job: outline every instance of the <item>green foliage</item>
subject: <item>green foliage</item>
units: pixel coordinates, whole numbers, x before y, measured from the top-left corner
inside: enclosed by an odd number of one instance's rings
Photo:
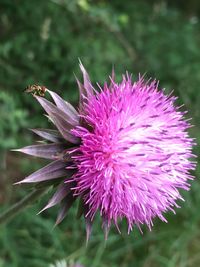
[[[0,91],[0,115],[1,113],[0,123],[1,127],[0,128],[0,149],[6,149],[11,147],[15,147],[17,144],[15,135],[18,133],[19,129],[20,129],[25,126],[26,118],[26,112],[21,109],[18,108],[14,100],[14,97],[7,93],[2,91],[1,93]]]
[[[29,132],[24,136],[23,128],[44,127],[49,123],[42,117],[43,111],[30,95],[23,93],[23,89],[30,84],[42,84],[62,95],[65,99],[76,104],[78,99],[78,92],[73,72],[79,77],[78,58],[80,58],[90,74],[93,82],[100,81],[100,85],[107,78],[114,64],[118,81],[126,70],[133,73],[135,79],[139,73],[146,73],[146,78],[155,77],[160,80],[160,87],[166,87],[167,92],[175,90],[174,94],[179,96],[179,104],[184,103],[195,126],[191,131],[192,136],[196,138],[199,144],[200,86],[199,17],[200,4],[195,0],[180,4],[180,1],[138,0],[117,1],[95,0],[56,0],[42,1],[2,0],[0,20],[1,25],[0,34],[1,38],[0,49],[0,149],[11,148],[19,144],[27,145],[27,139],[31,136]],[[195,267],[200,265],[199,249],[200,243],[199,221],[200,187],[198,180],[192,182],[192,191],[184,193],[187,201],[181,204],[182,209],[178,210],[176,216],[168,214],[168,224],[156,221],[152,233],[145,230],[142,236],[136,230],[128,236],[124,234],[120,235],[112,228],[108,241],[104,242],[99,219],[96,222],[91,240],[87,248],[85,247],[84,222],[75,221],[75,210],[71,211],[64,223],[53,230],[56,209],[39,216],[35,215],[44,203],[40,203],[20,215],[16,219],[0,229],[0,251],[1,255],[0,266],[13,267],[23,266],[34,267],[43,267],[62,259],[76,261],[92,267],[118,266],[127,267]],[[37,168],[30,162],[18,159],[17,164],[22,167],[27,173]],[[13,194],[12,202],[20,198],[24,191],[18,187],[18,193]],[[15,161],[15,156],[9,154],[10,162]],[[200,171],[199,167],[195,174],[198,178]],[[123,233],[126,232],[125,225],[122,225]],[[199,154],[199,146],[194,153]],[[19,177],[25,174],[18,173]],[[28,171],[26,165],[30,166]]]

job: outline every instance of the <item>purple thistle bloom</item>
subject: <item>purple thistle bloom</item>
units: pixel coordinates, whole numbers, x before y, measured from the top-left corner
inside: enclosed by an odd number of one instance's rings
[[[75,110],[70,104],[66,102],[55,93],[47,89],[54,101],[55,105],[44,98],[39,96],[35,96],[47,113],[49,118],[58,130],[36,129],[32,130],[37,134],[48,141],[48,143],[26,147],[19,150],[24,153],[53,160],[50,164],[27,177],[19,183],[43,182],[47,181],[55,185],[59,180],[59,185],[55,193],[43,210],[58,204],[62,205],[56,223],[61,222],[76,199],[80,198],[79,213],[85,217],[87,233],[87,237],[89,237],[94,217],[99,210],[103,221],[103,227],[106,235],[113,221],[119,231],[118,223],[123,217],[127,220],[129,232],[135,224],[140,228],[140,224],[146,224],[150,229],[153,224],[152,219],[158,216],[161,220],[166,221],[163,214],[169,210],[174,212],[174,208],[179,206],[175,203],[179,199],[183,200],[178,190],[181,189],[188,190],[191,185],[187,182],[193,178],[189,171],[194,170],[196,163],[191,160],[194,140],[188,136],[187,129],[192,126],[184,117],[185,112],[181,112],[174,104],[176,97],[164,94],[164,90],[159,90],[157,81],[146,82],[141,77],[133,83],[130,75],[123,76],[122,82],[118,85],[112,77],[109,86],[106,82],[98,92],[93,88],[88,75],[81,63],[80,66],[84,80],[83,85],[77,80],[80,92],[80,98],[79,111]]]

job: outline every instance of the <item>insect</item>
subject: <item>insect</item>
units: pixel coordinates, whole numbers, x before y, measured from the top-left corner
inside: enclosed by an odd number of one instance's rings
[[[38,85],[34,84],[36,85],[30,85],[25,88],[24,92],[29,93],[33,93],[34,95],[45,96],[45,93],[47,89],[45,86]]]

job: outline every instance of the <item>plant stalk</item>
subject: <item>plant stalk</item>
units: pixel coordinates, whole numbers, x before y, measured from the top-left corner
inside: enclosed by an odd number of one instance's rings
[[[8,209],[6,210],[1,214],[0,215],[0,224],[3,224],[9,221],[13,218],[19,213],[25,209],[36,200],[41,196],[46,193],[49,188],[45,187],[41,187],[37,189],[36,189],[30,193],[18,202],[16,203]]]

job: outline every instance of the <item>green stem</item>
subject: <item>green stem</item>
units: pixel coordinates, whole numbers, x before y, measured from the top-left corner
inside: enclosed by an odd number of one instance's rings
[[[45,187],[41,187],[37,189],[36,189],[30,193],[18,202],[12,206],[7,210],[0,214],[0,224],[3,224],[7,222],[17,215],[19,213],[25,209],[36,200],[46,192],[49,188]]]

